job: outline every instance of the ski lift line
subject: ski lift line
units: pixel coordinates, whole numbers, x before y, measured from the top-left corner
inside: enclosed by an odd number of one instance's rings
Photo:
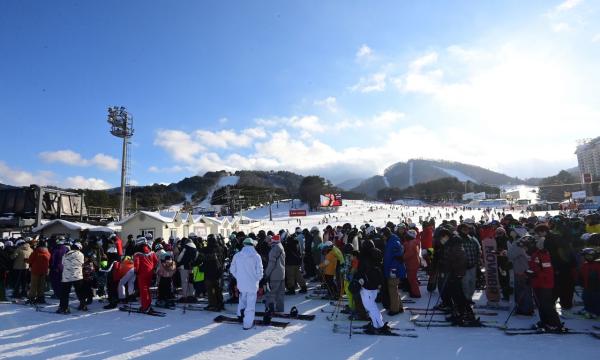
[[[562,184],[557,184],[541,185],[536,186],[538,187],[548,187],[567,186],[584,186],[588,184],[595,184],[600,183],[600,181],[595,181],[587,183],[584,184],[580,183]]]

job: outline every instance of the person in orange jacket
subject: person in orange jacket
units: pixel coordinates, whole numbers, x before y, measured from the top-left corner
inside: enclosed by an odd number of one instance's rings
[[[37,246],[28,259],[29,267],[30,265],[31,277],[30,288],[28,296],[30,302],[43,304],[46,303],[44,296],[46,285],[46,277],[49,273],[50,259],[51,255],[43,241],[40,241]]]
[[[334,245],[331,241],[327,241],[321,245],[323,255],[325,256],[323,262],[318,266],[323,272],[325,282],[331,299],[337,299],[338,297],[337,286],[334,279],[336,272],[337,265],[338,261],[337,257],[333,249]]]

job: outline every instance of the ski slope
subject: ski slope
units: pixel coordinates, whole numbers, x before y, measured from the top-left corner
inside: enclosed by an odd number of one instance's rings
[[[210,188],[205,199],[200,202],[197,206],[203,208],[207,209],[211,207],[211,203],[212,197],[215,191],[222,187],[229,186],[235,186],[239,181],[240,176],[222,176],[219,180],[215,185]]]

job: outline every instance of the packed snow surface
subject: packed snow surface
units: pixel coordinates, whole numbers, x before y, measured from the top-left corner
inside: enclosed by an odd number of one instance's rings
[[[350,340],[348,334],[333,334],[332,323],[320,309],[333,310],[326,300],[307,300],[303,295],[285,296],[285,310],[297,305],[300,313],[317,314],[314,321],[291,320],[291,324],[285,329],[258,327],[244,332],[241,325],[217,324],[212,321],[217,313],[202,311],[165,310],[168,316],[162,318],[101,308],[104,304],[94,301],[88,314],[73,310],[73,315],[59,315],[52,313],[56,308],[57,300],[49,299],[52,304],[42,313],[24,305],[0,304],[0,359],[248,359],[273,360],[318,359],[474,359],[478,360],[537,359],[564,359],[567,353],[578,359],[597,359],[600,341],[588,335],[531,335],[510,337],[493,328],[472,328],[416,327],[417,338],[367,336],[355,333]],[[422,216],[442,214],[442,220],[451,208],[409,207],[359,201],[346,201],[338,211],[330,214],[312,213],[301,219],[303,228],[315,225],[323,228],[326,215],[330,225],[349,223],[356,224],[371,220],[375,226],[382,226],[387,221],[399,222],[397,217],[408,216],[415,222]],[[287,201],[273,206],[274,222],[268,221],[268,206],[245,212],[243,215],[260,220],[260,227],[266,229],[295,228],[298,219],[288,217],[289,208],[302,207],[298,201]],[[395,326],[412,328],[410,312],[392,317],[383,312],[384,320]],[[566,319],[566,326],[577,330],[588,329],[600,323],[590,320]],[[538,321],[536,317],[512,316],[509,327],[528,327]],[[409,307],[427,308],[429,297],[423,281],[421,290],[423,297],[414,304],[404,304]],[[509,311],[499,311],[499,316],[482,316],[482,320],[493,320],[504,323]],[[451,218],[460,216],[480,218],[482,211],[474,210],[453,214]],[[343,329],[348,329],[349,322],[341,314],[336,322]],[[226,305],[226,315],[234,316],[236,305]],[[485,295],[476,292],[476,302],[486,303]],[[431,299],[431,306],[438,302],[438,294],[434,293]],[[257,302],[257,310],[262,311],[265,306]],[[71,306],[78,306],[76,300]]]
[[[463,182],[470,181],[468,182],[478,183],[476,180],[469,176],[457,170],[449,169],[437,166],[433,166],[436,167],[436,168],[445,172],[449,175],[458,179],[459,181]]]

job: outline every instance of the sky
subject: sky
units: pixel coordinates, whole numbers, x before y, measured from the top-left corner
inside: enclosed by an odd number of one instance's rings
[[[131,140],[131,184],[169,183],[211,170],[283,170],[324,176],[335,182],[381,174],[390,165],[413,158],[442,159],[474,164],[519,177],[548,176],[577,164],[574,152],[577,140],[600,136],[600,0],[532,1],[235,1],[9,1],[0,1],[0,121],[1,127],[0,182],[14,185],[49,184],[67,187],[102,189],[120,185],[121,140],[110,135],[107,120],[107,106],[125,106],[133,117],[135,134]]]

